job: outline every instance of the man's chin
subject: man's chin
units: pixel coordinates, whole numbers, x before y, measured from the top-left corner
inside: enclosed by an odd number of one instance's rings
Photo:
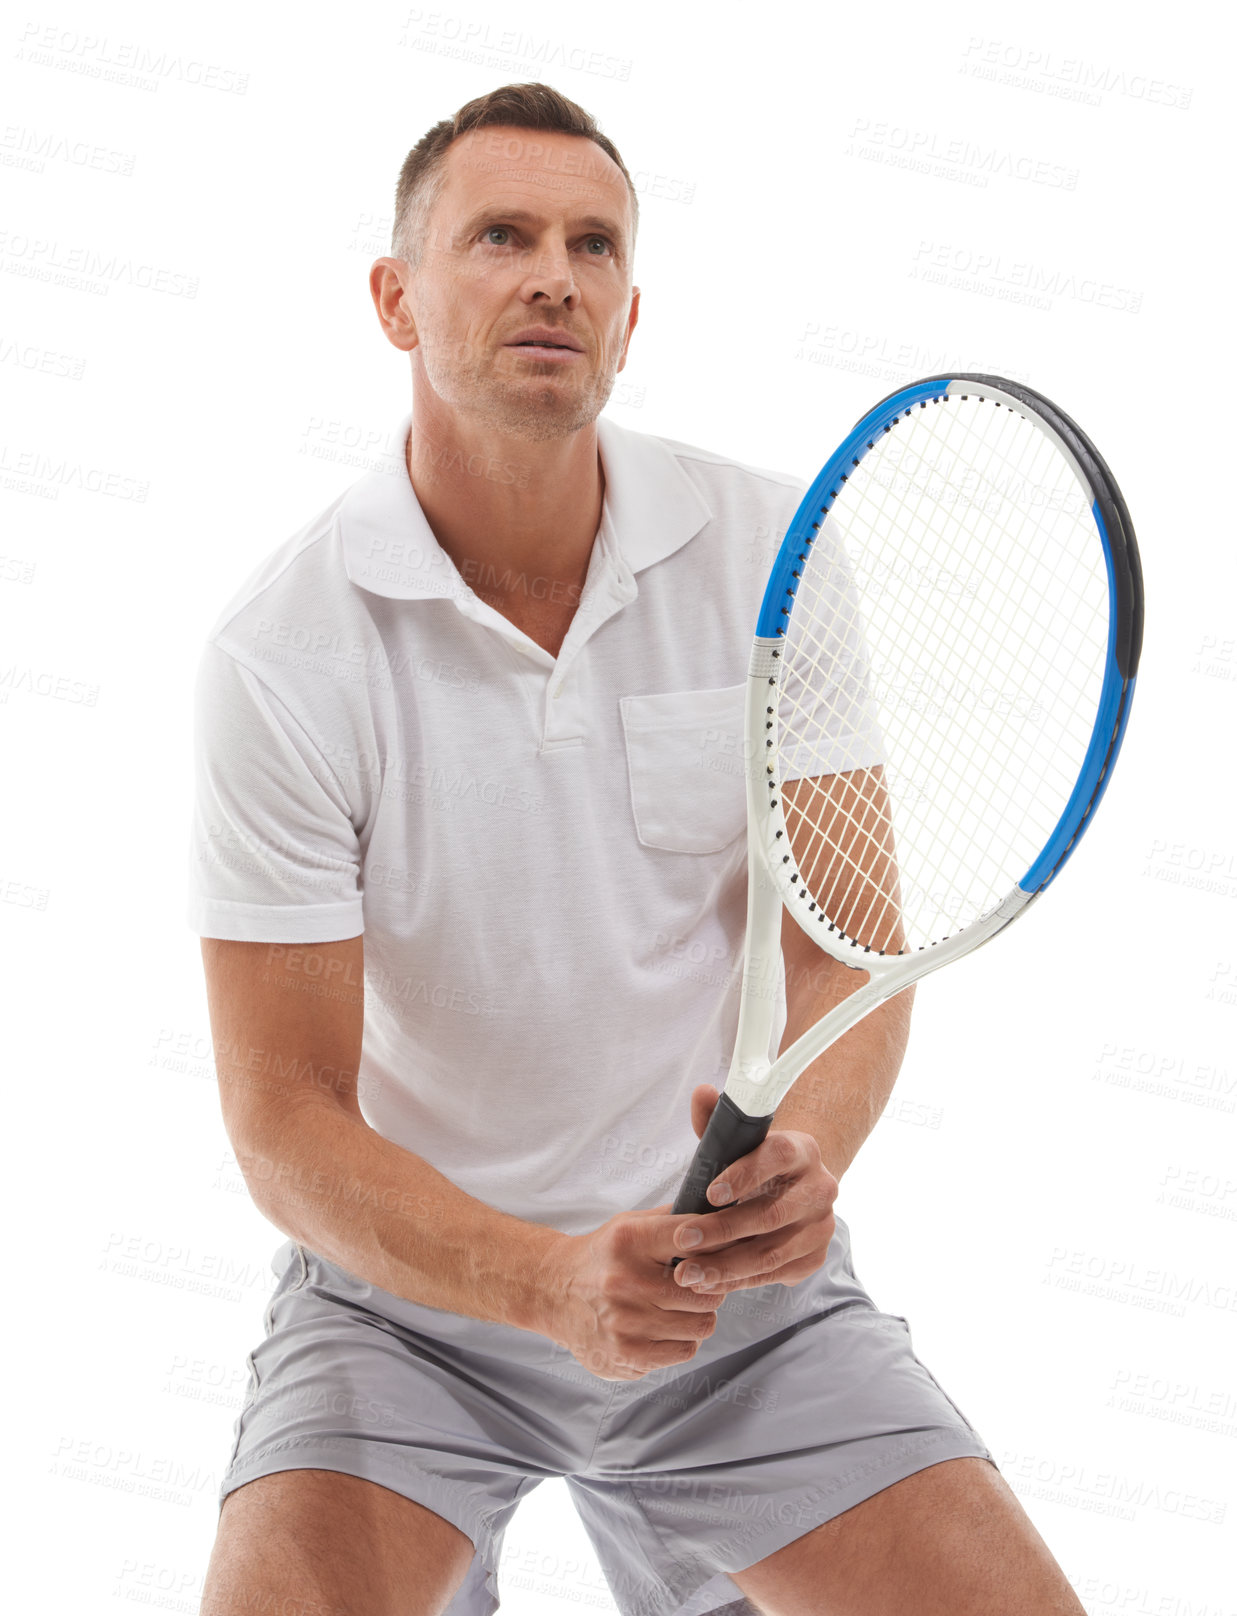
[[[505,392],[500,398],[491,394],[480,411],[490,426],[508,435],[529,442],[547,441],[573,434],[592,424],[600,414],[612,388],[612,383],[602,391],[591,391],[586,395],[566,394],[558,388],[530,386]]]

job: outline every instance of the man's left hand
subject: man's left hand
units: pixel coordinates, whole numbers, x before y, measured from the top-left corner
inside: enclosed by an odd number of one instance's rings
[[[684,1220],[675,1241],[683,1260],[672,1270],[677,1283],[714,1295],[771,1283],[795,1285],[822,1266],[836,1225],[832,1209],[840,1186],[822,1161],[816,1137],[800,1130],[771,1129],[762,1144],[730,1165],[713,1183],[725,1183],[731,1198],[718,1202],[713,1191],[708,1198],[719,1210]],[[692,1125],[698,1137],[702,1136],[720,1093],[712,1084],[699,1084],[692,1094]],[[693,1245],[684,1237],[697,1228],[703,1238]]]

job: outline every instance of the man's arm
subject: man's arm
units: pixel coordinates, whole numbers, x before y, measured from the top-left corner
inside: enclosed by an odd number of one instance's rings
[[[875,1009],[843,1035],[800,1075],[774,1113],[772,1129],[798,1130],[811,1134],[819,1144],[822,1162],[835,1179],[840,1180],[882,1114],[894,1086],[908,1044],[914,985]],[[783,917],[782,947],[786,978],[787,1022],[780,1049],[784,1049],[865,981],[865,977],[823,953],[788,914]]]
[[[356,1094],[363,1024],[363,937],[306,946],[201,939],[224,1124],[255,1205],[278,1229],[334,1263],[392,1294],[448,1311],[537,1331],[544,1311],[546,1259],[567,1239],[560,1231],[525,1222],[472,1198],[420,1157],[383,1138],[364,1121]],[[333,996],[317,991],[329,983]]]
[[[783,790],[788,834],[799,869],[810,873],[816,891],[826,895],[822,907],[858,942],[893,953],[905,945],[888,794],[880,766],[827,777],[789,782]],[[800,1075],[775,1112],[772,1128],[803,1130],[816,1138],[824,1166],[840,1180],[887,1105],[906,1049],[914,990],[912,986],[866,1015]],[[788,913],[783,916],[782,946],[786,983],[787,1023],[781,1050],[867,981],[867,974],[848,968],[818,948]]]

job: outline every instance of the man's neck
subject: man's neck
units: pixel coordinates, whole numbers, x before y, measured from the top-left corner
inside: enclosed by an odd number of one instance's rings
[[[604,491],[595,423],[564,437],[534,442],[490,431],[414,416],[405,458],[417,499],[437,540],[476,594],[522,626],[534,603],[562,608],[578,604],[600,520]],[[563,634],[572,614],[566,611]]]

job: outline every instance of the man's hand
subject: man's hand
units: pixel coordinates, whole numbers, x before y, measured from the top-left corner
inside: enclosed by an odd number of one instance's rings
[[[547,1263],[544,1315],[538,1331],[565,1348],[594,1375],[607,1380],[635,1380],[653,1369],[686,1362],[716,1327],[715,1311],[721,1299],[681,1288],[669,1276],[669,1260],[676,1251],[675,1233],[693,1220],[689,1214],[672,1215],[669,1202],[652,1210],[620,1212],[586,1235],[564,1237]]]
[[[670,1202],[650,1210],[619,1213],[585,1236],[563,1236],[547,1278],[545,1316],[539,1329],[601,1379],[636,1380],[653,1369],[687,1362],[716,1328],[716,1309],[727,1293],[773,1283],[795,1285],[822,1266],[835,1225],[832,1209],[839,1185],[821,1162],[819,1146],[812,1134],[772,1129],[760,1146],[729,1166],[723,1178],[733,1193],[723,1212],[673,1215]],[[720,1094],[711,1084],[701,1084],[692,1093],[692,1126],[700,1138]],[[671,1269],[674,1257],[686,1259]]]
[[[708,1199],[723,1210],[685,1219],[676,1234],[676,1246],[692,1254],[673,1269],[674,1282],[689,1293],[719,1298],[734,1290],[772,1283],[795,1285],[822,1266],[836,1225],[832,1209],[840,1185],[822,1163],[818,1139],[806,1132],[772,1128],[760,1145],[730,1165],[713,1183],[726,1186],[729,1195],[720,1197],[711,1185]],[[692,1093],[692,1123],[698,1137],[702,1136],[720,1093],[712,1084],[700,1084]],[[692,1244],[691,1231],[699,1229],[702,1238]]]

